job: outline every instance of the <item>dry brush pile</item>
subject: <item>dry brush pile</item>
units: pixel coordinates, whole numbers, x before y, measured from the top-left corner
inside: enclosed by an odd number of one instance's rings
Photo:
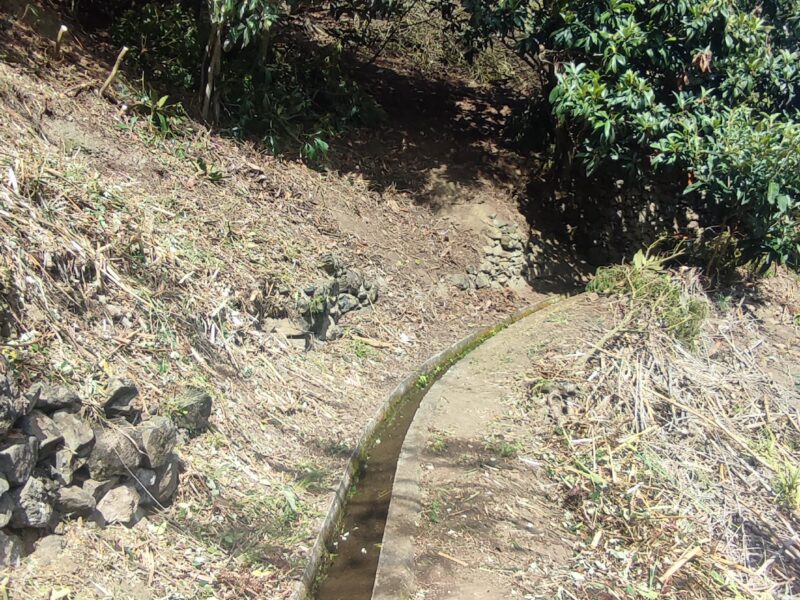
[[[538,433],[534,451],[557,486],[566,512],[565,525],[579,537],[573,562],[553,588],[561,598],[590,597],[625,598],[726,598],[791,597],[800,592],[800,404],[797,391],[778,384],[761,366],[758,355],[766,346],[755,321],[734,310],[707,319],[711,306],[692,270],[674,276],[662,270],[660,261],[641,253],[633,265],[600,272],[593,285],[596,292],[611,293],[618,326],[574,352],[548,351],[533,359],[533,377],[525,384],[528,408],[545,403],[550,419],[531,425]]]

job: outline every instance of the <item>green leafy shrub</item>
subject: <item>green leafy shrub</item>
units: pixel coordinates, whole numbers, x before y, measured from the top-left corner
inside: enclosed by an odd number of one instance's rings
[[[466,44],[479,48],[497,39],[512,40],[521,55],[552,67],[549,101],[556,122],[565,134],[554,138],[556,143],[569,147],[558,156],[577,158],[589,175],[635,182],[665,180],[684,189],[705,212],[707,224],[726,226],[744,244],[743,261],[761,257],[766,265],[774,261],[800,265],[800,233],[797,226],[800,173],[797,168],[800,92],[800,8],[796,0],[776,0],[765,3],[752,0],[676,0],[672,3],[643,0],[566,1],[553,4],[464,0],[468,18],[460,23]]]
[[[170,89],[177,88],[200,93],[202,115],[226,127],[238,137],[259,137],[274,152],[296,151],[308,160],[318,161],[328,153],[328,140],[348,127],[382,118],[374,102],[358,88],[342,67],[340,53],[336,46],[321,47],[312,52],[300,45],[289,27],[281,27],[290,6],[266,0],[210,0],[201,3],[203,10],[189,10],[180,2],[147,2],[123,12],[112,27],[115,42],[129,46],[132,64],[149,79]],[[160,117],[161,111],[156,111],[157,127],[163,127]]]
[[[124,11],[112,26],[112,37],[117,44],[130,46],[127,60],[135,65],[138,70],[152,80],[174,88],[193,89],[197,86],[200,72],[199,66],[203,57],[203,48],[196,16],[182,7],[180,3],[167,4],[150,3]]]

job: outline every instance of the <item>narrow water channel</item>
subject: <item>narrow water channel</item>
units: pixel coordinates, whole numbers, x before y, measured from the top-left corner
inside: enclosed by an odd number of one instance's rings
[[[312,588],[315,600],[371,600],[392,493],[397,463],[406,435],[423,398],[435,382],[456,362],[473,349],[506,327],[559,301],[561,297],[553,296],[518,312],[493,327],[488,327],[470,336],[426,364],[430,370],[425,376],[425,386],[409,385],[403,396],[397,401],[396,408],[378,427],[371,437],[373,441],[361,466],[343,509],[341,531],[326,544],[331,560],[325,573],[317,575],[316,586]]]
[[[394,479],[398,458],[407,432],[423,397],[434,382],[430,381],[424,389],[414,385],[401,401],[396,412],[379,426],[374,443],[363,466],[344,511],[341,533],[329,543],[328,551],[334,556],[325,578],[320,582],[315,595],[316,600],[370,600],[380,555],[381,544],[391,499]]]

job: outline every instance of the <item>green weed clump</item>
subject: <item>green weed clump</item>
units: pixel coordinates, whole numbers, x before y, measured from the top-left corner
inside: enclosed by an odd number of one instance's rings
[[[595,276],[586,287],[587,291],[605,295],[616,294],[628,296],[635,312],[655,321],[675,339],[688,348],[694,347],[700,335],[703,323],[708,315],[708,304],[703,300],[686,294],[675,280],[664,268],[664,264],[670,257],[655,257],[648,251],[638,251],[631,264],[599,268]]]

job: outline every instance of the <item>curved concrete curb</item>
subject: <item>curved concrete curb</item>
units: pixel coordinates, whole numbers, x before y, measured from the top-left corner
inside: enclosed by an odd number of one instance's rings
[[[430,438],[429,425],[441,410],[440,402],[444,393],[440,390],[448,390],[448,378],[454,377],[457,384],[463,375],[449,371],[442,379],[428,389],[405,436],[396,468],[394,484],[372,596],[372,600],[395,600],[399,598],[411,598],[416,589],[415,536],[419,530],[419,520],[423,514],[421,480],[423,472],[422,457],[426,452]],[[518,327],[527,327],[525,319],[516,319],[503,333],[486,340],[487,344],[475,349],[479,353]],[[554,301],[527,312],[526,318],[553,306]],[[507,597],[504,591],[498,590],[498,597]],[[560,302],[559,307],[566,303]]]
[[[563,300],[565,296],[555,296],[516,312],[496,325],[483,328],[477,331],[432,357],[400,383],[391,393],[367,425],[349,461],[311,552],[305,569],[291,597],[292,600],[304,600],[311,597],[316,579],[326,562],[326,547],[337,531],[353,480],[374,441],[375,433],[383,421],[390,415],[413,388],[421,375],[428,375],[438,369],[440,375],[465,353],[473,349],[502,329],[534,313],[549,307]],[[382,551],[379,566],[385,561]]]

